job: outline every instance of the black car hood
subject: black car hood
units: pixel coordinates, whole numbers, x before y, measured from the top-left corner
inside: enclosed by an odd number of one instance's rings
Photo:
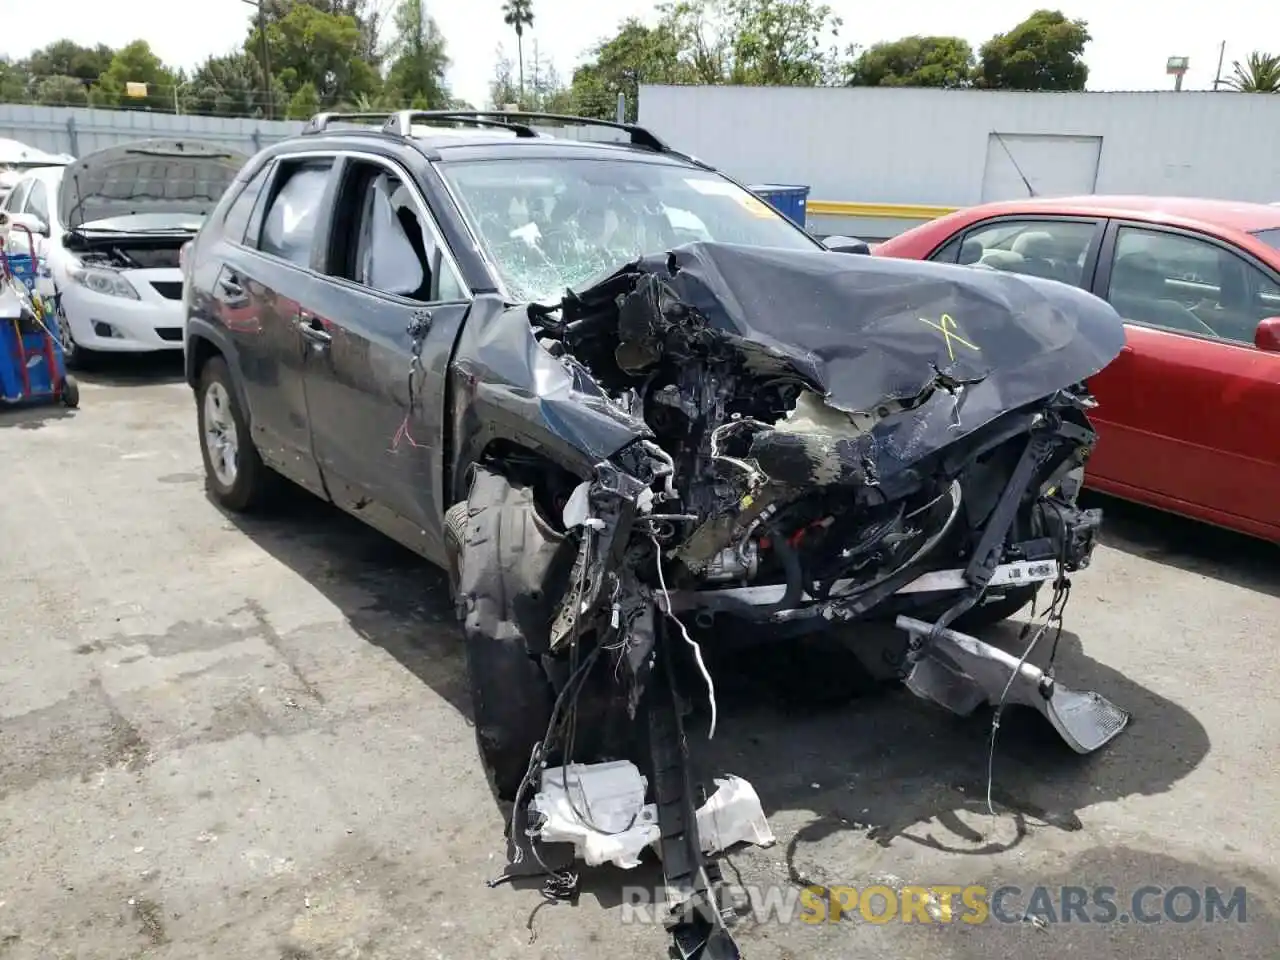
[[[838,408],[852,412],[872,410],[883,402],[916,398],[941,374],[953,380],[989,382],[1001,410],[1012,409],[1093,375],[1118,355],[1124,341],[1122,321],[1108,303],[1063,283],[984,269],[818,251],[808,252],[701,243],[642,259],[622,271],[660,276],[681,301],[699,312],[712,328],[785,361]]]
[[[978,268],[818,251],[795,251],[700,242],[638,260],[566,301],[566,311],[616,294],[620,283],[649,275],[661,281],[667,295],[695,311],[711,331],[719,332],[740,351],[747,366],[788,372],[804,379],[830,406],[853,413],[874,412],[894,401],[916,406],[912,413],[883,422],[875,430],[881,468],[910,463],[983,426],[1004,413],[1042,399],[1092,376],[1116,357],[1125,342],[1121,318],[1106,302],[1060,282]]]

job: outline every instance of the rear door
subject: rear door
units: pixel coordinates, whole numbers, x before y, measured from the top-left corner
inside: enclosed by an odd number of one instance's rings
[[[1036,216],[1007,216],[980,221],[954,236],[929,258],[933,261],[984,266],[1005,271],[1048,278],[1087,289],[1092,284],[1105,221],[1097,218]]]
[[[314,450],[333,501],[428,557],[439,559],[441,494],[446,379],[453,346],[471,300],[426,203],[408,169],[394,155],[348,154],[343,157],[321,261],[328,278],[324,302],[308,306],[302,334],[308,340],[307,397]]]
[[[1259,351],[1252,343],[1258,321],[1275,313],[1280,299],[1280,276],[1236,246],[1204,234],[1120,220],[1109,226],[1094,292],[1108,299],[1126,321],[1126,345],[1119,357],[1089,382],[1100,406],[1091,414],[1101,438],[1089,465],[1090,481],[1099,488],[1234,526],[1232,517],[1258,524],[1280,524],[1280,354]]]
[[[331,195],[337,157],[323,154],[281,158],[245,188],[246,192],[261,190],[261,197],[239,198],[228,214],[229,221],[242,216],[239,200],[253,203],[243,243],[227,238],[223,263],[213,286],[219,312],[235,347],[249,405],[253,440],[264,460],[284,475],[322,495],[325,490],[312,452],[304,378],[307,347],[298,325],[308,305],[321,300],[327,281],[316,268],[320,249],[317,226]]]

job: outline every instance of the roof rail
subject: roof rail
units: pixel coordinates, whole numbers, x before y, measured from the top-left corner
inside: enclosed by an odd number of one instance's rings
[[[390,120],[384,129],[408,135],[409,122],[405,118],[410,116],[443,119],[454,119],[460,121],[470,118],[478,120],[487,119],[488,123],[513,128],[522,127],[529,130],[532,135],[537,135],[531,128],[511,121],[547,120],[569,125],[595,126],[619,130],[629,134],[631,144],[664,153],[675,153],[667,144],[647,129],[637,125],[593,118],[562,114],[519,111],[401,111]]]
[[[447,122],[469,124],[480,127],[489,127],[513,131],[519,138],[531,138],[540,136],[537,132],[526,124],[512,122],[500,118],[504,115],[499,111],[409,110],[402,110],[387,116],[383,128],[384,132],[397,134],[407,137],[412,136],[412,128],[415,123],[438,122]]]
[[[386,121],[389,115],[385,110],[381,112],[324,112],[318,113],[311,117],[300,133],[307,135],[325,132],[329,124],[336,121]]]

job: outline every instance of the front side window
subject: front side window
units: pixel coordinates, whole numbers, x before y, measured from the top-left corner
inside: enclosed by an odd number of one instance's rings
[[[34,180],[25,203],[24,212],[37,216],[47,225],[50,221],[48,199],[48,192],[44,183],[38,180]]]
[[[798,250],[822,250],[812,238],[757,197],[713,172],[665,163],[616,159],[549,159],[454,161],[438,165],[474,231],[514,299],[542,301],[560,298],[566,289],[579,287],[640,256],[699,240]]]
[[[1179,332],[1252,344],[1259,321],[1280,312],[1280,286],[1266,273],[1236,253],[1213,242],[1188,235],[1123,226],[1118,231],[1107,299],[1127,321]]]
[[[29,178],[18,182],[12,189],[10,193],[5,197],[2,208],[7,211],[16,213],[21,211],[32,181]]]
[[[281,165],[278,176],[283,181],[277,188],[264,217],[258,248],[263,252],[305,267],[310,265],[313,239],[333,160],[326,158]]]
[[[465,299],[464,289],[440,245],[433,226],[421,204],[400,176],[380,164],[357,161],[348,164],[340,197],[328,265],[330,274],[381,292],[422,302],[445,302]]]
[[[972,228],[949,242],[931,258],[939,261],[979,266],[1056,280],[1076,286],[1085,286],[1084,272],[1090,245],[1097,231],[1096,223],[1079,220],[1002,220]]]

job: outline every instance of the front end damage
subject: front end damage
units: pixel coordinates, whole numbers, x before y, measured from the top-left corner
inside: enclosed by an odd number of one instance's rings
[[[484,458],[472,469],[465,530],[457,535],[458,588],[477,703],[477,735],[517,807],[536,795],[531,836],[548,827],[547,775],[557,769],[563,794],[585,762],[637,760],[650,770],[656,827],[640,834],[659,848],[672,895],[673,933],[683,956],[733,956],[710,862],[704,858],[670,660],[675,651],[689,652],[705,683],[714,735],[717,705],[699,642],[730,642],[733,624],[747,621],[787,636],[894,616],[908,637],[901,675],[912,691],[963,715],[982,703],[1034,705],[1080,753],[1097,749],[1121,731],[1128,716],[1096,694],[1076,694],[1028,662],[953,627],[1032,600],[1041,584],[1053,588],[1048,617],[1027,648],[1060,616],[1069,575],[1088,565],[1101,515],[1076,505],[1082,470],[1095,440],[1083,381],[1116,356],[1124,340],[1119,319],[1101,300],[1059,284],[927,264],[697,244],[635,262],[554,307],[523,307],[461,347],[456,372],[474,385],[472,405],[455,422],[460,435],[519,419],[524,442]],[[515,695],[483,680],[512,649],[519,653],[517,672],[546,678],[545,728],[519,733],[493,699]]]

